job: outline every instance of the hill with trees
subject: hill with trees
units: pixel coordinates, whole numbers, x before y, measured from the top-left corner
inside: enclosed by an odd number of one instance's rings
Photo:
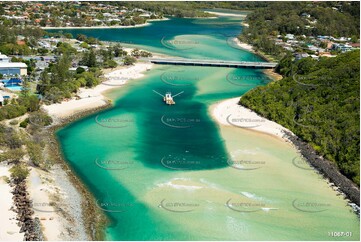
[[[286,77],[281,80],[251,90],[241,98],[239,103],[255,111],[261,115],[278,123],[289,129],[299,137],[310,144],[321,155],[335,163],[343,174],[359,185],[360,179],[360,158],[359,154],[360,146],[360,70],[360,52],[358,50],[339,55],[335,58],[322,58],[318,61],[308,57],[293,63],[290,56],[286,56],[280,63],[278,70]]]
[[[244,29],[242,33],[239,37],[241,41],[246,42],[256,47],[256,49],[260,50],[275,57],[282,57],[286,50],[275,44],[274,39],[279,35],[293,34],[299,36],[314,36],[323,35],[337,37],[349,37],[355,42],[359,39],[360,29],[360,15],[359,17],[360,6],[360,2],[319,2],[268,2],[265,7],[260,6],[248,14],[245,21],[248,23],[249,27]]]

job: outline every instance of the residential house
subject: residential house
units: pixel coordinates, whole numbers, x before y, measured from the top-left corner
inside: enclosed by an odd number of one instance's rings
[[[306,53],[296,53],[295,55],[295,59],[296,61],[304,58],[310,57],[310,55]]]
[[[27,66],[25,63],[19,62],[10,62],[10,58],[5,55],[2,55],[0,52],[0,73],[4,75],[18,75],[22,76],[23,75],[27,75]]]
[[[295,38],[293,34],[286,34],[286,36],[285,37],[290,40],[293,40]]]

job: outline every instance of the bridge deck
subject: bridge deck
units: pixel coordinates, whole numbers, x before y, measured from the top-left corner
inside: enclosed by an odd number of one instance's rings
[[[188,65],[199,66],[205,66],[226,67],[243,68],[247,67],[252,68],[273,68],[277,66],[277,63],[269,62],[263,62],[233,61],[228,61],[212,60],[190,59],[186,59],[154,58],[150,58],[146,60],[148,60],[153,63],[158,64]]]

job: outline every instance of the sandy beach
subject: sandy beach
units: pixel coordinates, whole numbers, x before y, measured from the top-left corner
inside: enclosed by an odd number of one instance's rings
[[[240,17],[244,18],[248,15],[246,14],[242,14],[228,13],[218,12],[208,11],[204,11],[207,13],[213,14],[219,16],[228,16],[232,17],[232,16],[236,17]]]
[[[249,109],[242,106],[238,104],[240,98],[236,98],[228,99],[217,103],[210,106],[210,111],[211,115],[216,122],[221,125],[229,126],[233,126],[236,128],[242,128],[246,129],[260,132],[274,136],[282,139],[287,140],[284,136],[283,130],[284,131],[292,132],[280,125],[274,122],[264,118],[260,116],[256,113]]]
[[[242,42],[236,37],[232,38],[232,40],[236,45],[242,49],[249,51],[253,53],[255,53],[255,51],[252,45]]]
[[[241,24],[241,25],[245,27],[249,27],[249,24],[243,21]]]
[[[161,19],[148,19],[147,22],[151,22],[162,21],[166,21],[171,19],[164,17]]]
[[[17,222],[16,218],[18,214],[10,209],[13,205],[13,198],[12,200],[13,195],[11,192],[13,188],[5,181],[6,177],[10,179],[10,174],[9,170],[10,166],[7,166],[3,164],[0,164],[0,192],[1,196],[0,203],[0,241],[22,241],[24,237],[24,233],[20,233],[20,228],[17,224],[18,220]]]
[[[89,239],[86,233],[83,219],[81,206],[82,202],[82,197],[70,181],[65,172],[58,166],[56,165],[48,172],[35,168],[31,168],[30,174],[27,183],[29,194],[33,201],[33,205],[34,217],[39,217],[45,239],[50,241],[59,240],[87,240]]]
[[[165,21],[170,19],[168,18],[165,18],[161,19],[151,19],[147,20],[147,22],[143,24],[139,24],[132,26],[134,25],[126,26],[117,25],[111,26],[85,26],[79,27],[75,26],[57,27],[41,27],[41,28],[46,30],[47,29],[115,29],[132,28],[136,28],[143,27],[151,25],[150,21],[151,22],[160,21]]]
[[[126,83],[130,80],[140,78],[144,76],[142,73],[152,68],[153,64],[149,63],[143,63],[139,62],[132,66],[127,67],[121,66],[112,70],[106,71],[104,75],[105,81],[99,85],[94,88],[80,88],[78,95],[79,99],[74,98],[68,101],[64,101],[61,103],[48,105],[43,107],[48,113],[55,121],[73,115],[78,112],[101,107],[108,104],[108,100],[103,94],[104,92],[114,88],[118,88]]]
[[[77,29],[116,29],[129,28],[133,28],[144,27],[149,25],[152,23],[146,23],[142,24],[129,26],[121,26],[117,25],[113,26],[87,26],[79,27],[75,26],[59,27],[42,27],[42,29]]]
[[[235,36],[232,40],[238,47],[244,50],[248,51],[257,55],[259,55],[260,54],[255,51],[253,46],[249,44],[242,42],[236,37]],[[277,81],[282,79],[283,78],[282,75],[281,75],[277,73],[272,69],[265,69],[263,72],[274,80],[276,80]]]
[[[281,80],[283,77],[283,76],[277,73],[272,69],[267,69],[263,70],[264,75],[265,74],[275,81]]]

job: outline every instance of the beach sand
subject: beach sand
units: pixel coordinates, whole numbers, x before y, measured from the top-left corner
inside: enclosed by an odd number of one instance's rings
[[[83,219],[81,206],[82,202],[82,197],[77,190],[72,184],[64,171],[55,165],[51,168],[50,172],[46,172],[40,169],[35,168],[31,168],[30,174],[27,183],[29,194],[32,199],[33,203],[34,216],[39,218],[43,229],[42,229],[45,239],[53,241],[62,240],[87,240],[89,239],[86,233]]]
[[[145,76],[142,73],[152,68],[153,64],[149,63],[143,63],[139,62],[133,66],[125,67],[121,66],[109,71],[105,71],[104,78],[105,76],[105,81],[101,84],[92,89],[86,88],[80,88],[80,89],[77,95],[81,98],[79,99],[74,98],[68,101],[64,101],[60,103],[48,105],[43,107],[48,113],[55,121],[60,119],[65,118],[80,112],[101,107],[108,104],[108,100],[103,94],[104,92],[114,88],[118,88],[125,84],[130,80],[139,78]]]
[[[44,235],[47,240],[89,240],[87,233],[86,234],[82,213],[82,205],[83,197],[72,183],[64,170],[57,166],[53,166],[49,172],[45,172],[36,168],[32,168],[28,181],[28,188],[30,196],[33,200],[38,209],[34,209],[35,215],[39,217],[43,230]],[[53,119],[55,125],[61,123],[63,119],[84,111],[91,110],[105,106],[110,103],[104,95],[107,91],[115,88],[119,88],[131,80],[143,77],[143,72],[151,69],[153,64],[146,62],[138,62],[134,65],[130,66],[119,66],[113,69],[103,69],[103,82],[93,88],[80,88],[75,98],[55,104],[41,106]],[[132,50],[127,48],[126,51],[129,52]]]
[[[111,26],[85,26],[79,27],[75,26],[57,27],[41,27],[41,28],[46,30],[47,29],[118,29],[131,28],[135,28],[149,26],[151,23],[148,22],[161,21],[165,21],[170,19],[168,18],[164,18],[162,19],[151,19],[147,20],[147,22],[143,24],[141,24],[126,26],[117,25]]]
[[[264,118],[260,116],[256,113],[249,109],[238,104],[240,98],[232,98],[217,103],[210,106],[210,111],[211,115],[216,122],[221,125],[229,126],[233,126],[236,128],[241,128],[256,131],[274,136],[282,139],[286,141],[288,140],[284,136],[283,130],[284,131],[292,132],[284,127],[274,122]]]
[[[282,79],[283,77],[283,76],[277,73],[272,69],[266,69],[262,71],[264,72],[263,73],[270,77],[272,80],[277,81]]]
[[[76,29],[114,29],[131,28],[144,27],[150,25],[150,23],[143,23],[145,24],[140,24],[132,26],[98,26],[88,26],[78,27],[74,26],[60,27],[42,27],[42,29]]]
[[[223,16],[236,17],[240,17],[244,18],[248,15],[246,14],[227,13],[219,12],[208,11],[204,11],[207,13],[213,14],[219,16]]]
[[[0,203],[0,241],[22,241],[25,233],[20,233],[20,228],[17,224],[18,220],[17,222],[16,218],[18,214],[10,209],[13,205],[13,198],[12,200],[13,195],[11,192],[13,188],[5,181],[4,177],[10,178],[10,174],[9,170],[10,166],[7,166],[3,164],[0,164],[0,192],[1,196]]]
[[[252,45],[242,42],[236,37],[235,36],[232,40],[238,47],[244,50],[248,51],[257,55],[259,55],[259,53],[257,53]],[[265,74],[272,78],[272,79],[277,81],[282,79],[283,78],[282,75],[279,74],[274,71],[274,69],[267,69],[263,71]],[[264,56],[263,57],[264,59]]]
[[[237,44],[236,45],[242,49],[249,51],[253,53],[255,53],[255,51],[252,45],[242,42],[236,37],[235,37],[231,40],[233,41]]]

